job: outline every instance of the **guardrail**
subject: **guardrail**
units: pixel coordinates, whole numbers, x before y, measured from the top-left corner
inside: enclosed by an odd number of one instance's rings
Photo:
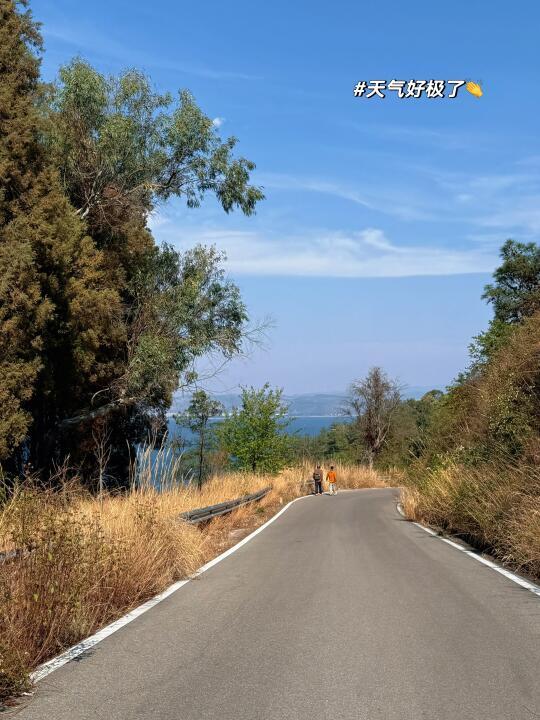
[[[195,509],[182,513],[178,518],[193,524],[198,524],[210,520],[215,517],[229,513],[238,508],[249,503],[261,500],[264,497],[271,491],[272,487],[269,486],[257,492],[235,499],[214,505],[201,508]],[[22,549],[18,548],[7,552],[0,552],[0,565],[21,558],[32,552],[32,549]]]
[[[20,549],[18,548],[13,550],[5,552],[0,552],[0,565],[19,558],[23,557],[31,552],[30,550]]]
[[[260,500],[268,494],[273,487],[269,486],[257,492],[239,498],[214,505],[209,506],[188,511],[181,514],[179,518],[192,524],[196,524],[210,520],[221,515],[227,514],[240,507],[249,503]]]

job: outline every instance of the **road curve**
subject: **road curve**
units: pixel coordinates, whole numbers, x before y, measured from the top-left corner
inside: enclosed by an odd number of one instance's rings
[[[15,713],[23,720],[63,720],[107,718],[111,720],[453,720],[530,720],[540,717],[540,603],[538,597],[401,518],[395,510],[395,490],[360,490],[307,498],[293,504],[281,517],[230,557],[94,648],[87,657],[71,662],[41,682],[33,698]]]

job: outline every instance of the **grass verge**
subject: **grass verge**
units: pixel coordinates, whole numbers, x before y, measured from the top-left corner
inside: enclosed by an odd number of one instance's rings
[[[484,464],[474,467],[452,464],[432,471],[423,476],[420,482],[405,487],[402,492],[402,504],[406,518],[441,527],[449,532],[460,536],[479,549],[487,551],[509,566],[535,577],[540,577],[540,472],[536,467]]]

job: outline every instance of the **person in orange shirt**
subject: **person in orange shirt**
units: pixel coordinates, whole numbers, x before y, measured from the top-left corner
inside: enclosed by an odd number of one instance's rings
[[[337,475],[332,464],[329,471],[328,471],[326,479],[329,484],[329,494],[333,495],[337,494]]]

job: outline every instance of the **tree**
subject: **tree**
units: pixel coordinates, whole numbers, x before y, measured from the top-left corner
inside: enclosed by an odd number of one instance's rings
[[[494,272],[494,283],[486,285],[482,298],[493,304],[494,312],[494,319],[503,323],[511,324],[520,322],[540,308],[540,246],[533,242],[529,243],[523,243],[508,239],[501,248],[502,264]]]
[[[230,357],[241,350],[247,315],[237,287],[223,276],[223,256],[213,248],[197,247],[183,254],[167,246],[157,247],[147,224],[150,211],[173,195],[184,197],[189,207],[197,206],[208,191],[216,196],[227,213],[236,207],[250,215],[263,194],[249,183],[253,162],[233,156],[235,138],[221,141],[211,120],[202,113],[189,93],[181,93],[178,102],[152,91],[149,79],[134,70],[108,79],[79,59],[61,70],[59,82],[47,92],[39,82],[39,51],[42,41],[23,3],[0,0],[0,119],[3,125],[0,140],[0,405],[0,459],[15,473],[28,461],[45,472],[68,455],[88,479],[95,474],[95,425],[107,421],[111,451],[107,477],[126,480],[131,450],[166,413],[174,389],[194,382],[194,361],[208,351]]]
[[[469,349],[472,362],[468,373],[464,374],[463,379],[480,370],[484,364],[509,342],[513,326],[520,323],[540,309],[540,247],[535,243],[522,243],[509,239],[503,245],[500,252],[502,263],[493,273],[494,282],[485,286],[482,298],[493,304],[494,316],[487,330],[474,337]]]
[[[387,442],[388,437],[401,402],[401,393],[399,384],[387,376],[381,368],[373,367],[365,378],[355,382],[351,385],[344,409],[346,413],[354,418],[354,424],[363,445],[370,469]]]
[[[189,207],[198,206],[207,192],[216,195],[226,213],[237,207],[249,215],[263,196],[261,190],[248,183],[254,164],[243,158],[233,158],[234,137],[222,142],[211,120],[202,113],[189,93],[182,92],[175,104],[170,96],[153,92],[149,79],[135,70],[107,78],[78,58],[63,69],[42,110],[48,123],[47,144],[61,175],[68,196],[102,256],[109,288],[119,294],[121,305],[104,333],[90,335],[94,343],[93,352],[73,353],[76,391],[57,412],[55,428],[61,430],[62,446],[81,462],[88,458],[92,422],[113,413],[111,443],[114,447],[110,465],[119,477],[125,475],[129,457],[129,446],[141,441],[156,418],[163,418],[175,388],[194,382],[193,361],[207,352],[218,352],[230,357],[240,350],[247,314],[236,286],[225,279],[222,267],[223,256],[214,249],[198,247],[182,255],[167,245],[157,249],[146,223],[151,210],[172,196],[184,197]],[[81,323],[77,340],[88,336]]]
[[[252,388],[242,388],[241,409],[235,408],[230,416],[219,425],[217,432],[222,447],[228,452],[232,465],[243,470],[250,470],[254,472],[276,472],[284,466],[287,457],[288,439],[285,432],[288,422],[285,418],[288,408],[282,401],[282,389],[272,390],[267,382],[260,390]]]
[[[39,182],[43,161],[38,142],[39,125],[33,105],[38,89],[39,63],[34,53],[41,47],[41,38],[24,4],[6,0],[0,0],[0,188],[0,322],[0,402],[2,409],[0,424],[0,459],[5,458],[24,440],[32,419],[26,405],[33,393],[37,377],[41,368],[41,333],[53,309],[42,294],[38,274],[34,265],[34,248],[30,239],[21,229],[25,214],[29,208],[29,198]]]
[[[41,144],[45,126],[36,109],[41,93],[39,82],[39,60],[36,54],[41,49],[41,39],[25,3],[0,0],[0,119],[2,131],[0,138],[0,338],[0,401],[3,416],[0,422],[0,459],[13,471],[21,470],[23,459],[35,459],[26,442],[31,434],[42,448],[45,444],[42,428],[55,404],[50,394],[52,377],[56,374],[61,377],[67,393],[71,377],[64,372],[71,353],[74,326],[85,313],[91,322],[84,327],[88,336],[80,338],[79,350],[83,351],[89,335],[99,333],[116,309],[116,293],[108,292],[102,306],[95,305],[96,292],[103,283],[102,260],[64,194],[57,174]]]
[[[192,395],[191,400],[188,407],[184,413],[174,417],[177,423],[190,429],[193,433],[197,435],[197,481],[198,489],[201,490],[206,469],[205,465],[206,461],[206,453],[208,448],[209,430],[209,420],[223,413],[223,406],[220,402],[215,400],[208,396],[204,390],[196,390]]]
[[[248,183],[254,164],[245,158],[234,158],[232,153],[237,141],[234,136],[222,141],[212,120],[202,112],[189,92],[181,91],[176,102],[169,93],[161,94],[153,91],[149,78],[139,71],[129,70],[116,77],[106,77],[79,57],[60,69],[59,81],[52,90],[49,102],[51,123],[50,143],[72,202],[81,216],[89,219],[90,228],[105,230],[116,224],[129,208],[141,208],[148,211],[158,202],[174,196],[185,198],[189,207],[197,207],[207,192],[213,192],[227,213],[238,206],[247,216],[254,211],[256,203],[263,198],[262,190]]]

